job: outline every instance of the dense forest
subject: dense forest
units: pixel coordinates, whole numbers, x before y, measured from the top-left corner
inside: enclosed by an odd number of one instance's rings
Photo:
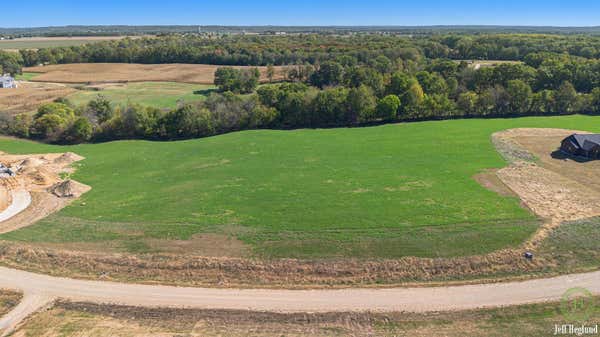
[[[486,60],[505,60],[522,61],[528,54],[543,52],[566,54],[590,59],[597,58],[600,52],[600,36],[570,35],[537,35],[515,34],[468,35],[460,34],[438,35],[420,37],[368,34],[341,36],[336,35],[300,34],[301,35],[278,36],[227,35],[211,37],[196,35],[174,35],[157,38],[129,39],[99,42],[80,46],[50,48],[38,50],[21,50],[22,65],[29,66],[41,64],[117,62],[132,63],[192,63],[226,65],[249,65],[253,66],[278,65],[318,64],[327,61],[333,61],[347,57],[355,59],[358,64],[369,64],[375,57],[384,56],[393,61],[400,59],[417,61],[423,63],[428,59],[447,58],[457,60],[469,59]]]
[[[18,54],[0,53],[0,66],[17,73],[20,66],[45,63],[99,62],[172,63],[206,63],[224,65],[287,65],[284,83],[259,84],[257,70],[217,69],[215,84],[221,89],[203,102],[182,105],[170,111],[134,105],[116,106],[101,96],[84,106],[73,106],[65,100],[44,106],[34,115],[6,116],[2,127],[11,134],[56,142],[71,143],[129,138],[176,139],[207,136],[243,129],[355,126],[389,122],[436,119],[587,113],[600,113],[600,37],[584,35],[470,34],[439,34],[423,37],[389,36],[374,34],[343,36],[311,34],[288,36],[228,36],[209,38],[197,36],[171,36],[103,42],[81,46],[22,51]],[[477,60],[505,60],[493,65]]]

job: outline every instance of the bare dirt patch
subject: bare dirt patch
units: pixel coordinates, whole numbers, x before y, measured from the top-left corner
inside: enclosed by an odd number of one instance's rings
[[[12,169],[17,176],[0,180],[0,185],[8,191],[22,189],[29,191],[32,197],[32,203],[27,209],[8,220],[0,223],[0,233],[5,233],[28,226],[65,207],[82,194],[90,190],[89,186],[70,180],[62,180],[61,174],[73,172],[72,164],[83,159],[83,157],[71,153],[54,154],[20,155],[0,154],[0,163]]]
[[[33,79],[37,82],[81,83],[132,82],[150,82],[154,81],[167,82],[175,82],[201,84],[213,84],[216,69],[223,66],[198,64],[135,64],[113,63],[85,63],[75,64],[53,65],[24,68],[24,72],[42,73]],[[266,75],[268,67],[245,67],[237,66],[233,68],[241,69],[258,68],[261,73],[261,81],[265,83],[268,79]],[[275,75],[274,80],[282,80],[284,75],[283,67],[275,67]]]
[[[600,162],[592,162],[582,163],[565,157],[558,152],[560,141],[572,133],[586,133],[580,131],[557,129],[541,129],[523,128],[503,131],[494,135],[495,143],[504,143],[504,148],[513,150],[507,152],[512,162],[510,166],[500,170],[496,173],[502,181],[513,190],[534,213],[547,220],[525,246],[534,248],[545,239],[549,232],[564,222],[600,216],[600,183],[595,179],[600,171]],[[522,153],[529,153],[534,156],[535,162],[523,158]]]
[[[51,102],[57,98],[64,97],[76,91],[74,89],[61,84],[45,83],[21,82],[18,88],[14,89],[6,89],[0,90],[0,111],[11,114],[15,114],[33,111],[37,109],[40,105]]]

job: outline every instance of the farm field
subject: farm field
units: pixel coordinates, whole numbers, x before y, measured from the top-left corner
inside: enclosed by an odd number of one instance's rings
[[[55,47],[62,47],[77,46],[95,42],[113,40],[118,40],[126,38],[126,36],[92,36],[88,37],[42,37],[20,38],[9,40],[4,40],[0,41],[0,50],[37,49]],[[138,37],[129,37],[132,38],[140,38]]]
[[[192,64],[135,64],[113,63],[81,63],[74,64],[53,65],[23,68],[24,72],[41,74],[31,80],[42,82],[77,83],[135,82],[145,82],[149,81],[164,82],[178,82],[183,83],[206,84],[210,85],[214,83],[214,72],[221,66],[214,65]],[[282,80],[284,67],[275,67],[276,73],[274,80]],[[261,81],[267,82],[266,67],[257,67],[261,72]]]
[[[51,102],[57,98],[66,96],[76,91],[75,89],[61,84],[43,83],[37,83],[29,82],[27,83],[20,83],[19,87],[15,89],[8,89],[0,90],[0,111],[5,112],[10,114],[14,114],[34,111],[42,104]]]
[[[77,105],[84,104],[100,95],[104,96],[116,105],[121,105],[129,103],[140,104],[164,109],[177,107],[178,103],[182,102],[189,103],[204,100],[207,94],[216,88],[214,85],[202,85],[171,82],[141,82],[137,83],[119,83],[88,86],[66,97],[72,102]]]
[[[130,252],[170,251],[175,245],[187,254],[202,253],[208,243],[228,244],[217,254],[230,256],[293,257],[378,257],[393,258],[405,256],[441,257],[480,254],[520,244],[534,232],[538,224],[533,215],[521,207],[516,197],[499,195],[480,186],[472,177],[486,169],[503,167],[505,162],[491,145],[490,136],[495,131],[519,127],[554,127],[598,131],[598,117],[568,116],[510,119],[441,121],[389,125],[369,128],[283,131],[249,131],[190,141],[168,142],[125,141],[64,147],[7,139],[0,140],[0,149],[12,153],[38,153],[73,151],[86,157],[73,178],[93,187],[80,201],[33,226],[0,236],[0,239],[63,246],[84,246],[88,249],[111,249]]]

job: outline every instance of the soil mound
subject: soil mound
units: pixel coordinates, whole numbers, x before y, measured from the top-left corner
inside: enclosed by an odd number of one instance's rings
[[[36,169],[30,167],[25,169],[21,172],[24,174],[30,179],[32,184],[44,186],[47,186],[57,181],[58,177],[50,172],[42,168]]]
[[[58,183],[54,185],[50,188],[50,192],[58,197],[63,198],[70,198],[72,197],[77,198],[81,196],[81,195],[89,190],[89,187],[85,185],[75,181],[71,180],[65,180],[65,181]]]
[[[32,158],[27,158],[20,162],[18,165],[23,168],[33,168],[38,167],[46,163],[42,160],[38,158],[30,157]]]
[[[59,164],[70,164],[84,159],[84,157],[83,157],[71,152],[68,152],[63,154],[54,160],[54,163]]]

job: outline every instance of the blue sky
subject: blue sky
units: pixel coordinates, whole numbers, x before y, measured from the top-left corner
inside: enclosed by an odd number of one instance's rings
[[[600,0],[572,0],[568,1],[544,0],[519,0],[492,1],[478,0],[455,0],[451,1],[431,0],[394,1],[390,0],[334,0],[330,1],[300,0],[295,1],[251,0],[242,1],[232,0],[201,1],[185,0],[156,1],[122,0],[78,1],[50,0],[8,1],[2,1],[1,9],[3,13],[0,27],[18,27],[70,25],[119,24],[138,25],[148,24],[237,25],[451,25],[474,24],[503,25],[600,26]]]

